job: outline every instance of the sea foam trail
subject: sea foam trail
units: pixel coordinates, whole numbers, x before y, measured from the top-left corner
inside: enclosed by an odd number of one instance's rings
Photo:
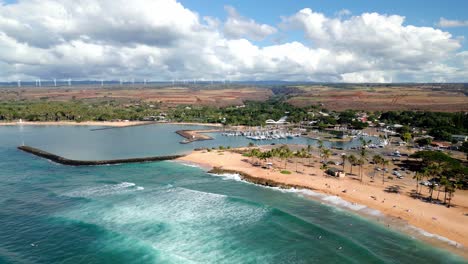
[[[340,208],[349,209],[361,213],[374,216],[379,216],[383,214],[380,211],[372,209],[364,205],[346,201],[341,198],[337,196],[324,194],[312,191],[313,190],[298,188],[289,188],[287,189],[278,187],[274,187],[259,185],[265,188],[271,189],[285,193],[294,193],[302,196],[306,196],[314,198],[319,200],[326,204],[333,205]],[[211,175],[224,177],[222,179],[229,180],[233,180],[251,184],[255,184],[248,181],[242,179],[241,175],[236,173],[230,173],[216,174],[210,173]]]
[[[187,167],[197,168],[201,168],[203,167],[197,164],[186,161],[174,160],[170,160],[166,162],[172,162],[180,164]]]
[[[314,198],[324,202],[326,204],[333,205],[339,208],[349,209],[356,212],[375,217],[384,216],[379,210],[372,209],[364,205],[359,204],[347,201],[337,196],[332,195],[328,195],[320,193],[307,189],[303,189],[291,188],[287,189],[278,187],[274,187],[258,185],[265,188],[271,189],[285,193],[294,193],[302,196],[306,196]],[[459,248],[464,248],[461,244],[457,242],[436,234],[430,233],[424,230],[411,225],[405,226],[412,231],[414,231],[421,235],[444,242],[452,246]],[[240,174],[232,173],[234,174],[229,173],[217,174],[210,173],[210,175],[219,176],[226,180],[233,180],[242,182],[250,184],[255,184],[244,180],[243,180]]]
[[[440,241],[444,242],[452,246],[459,248],[463,248],[463,245],[455,241],[449,239],[445,237],[435,234],[431,233],[417,227],[410,225],[408,225],[408,228],[413,231],[417,232],[419,234],[423,235],[423,236],[439,240]]]
[[[144,187],[138,186],[134,183],[128,182],[122,182],[118,184],[110,184],[82,189],[80,189],[63,194],[64,196],[75,197],[85,197],[83,198],[92,197],[97,197],[102,196],[119,194],[131,192],[136,191],[144,190]]]

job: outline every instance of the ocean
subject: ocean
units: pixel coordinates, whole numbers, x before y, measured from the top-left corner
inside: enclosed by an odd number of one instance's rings
[[[23,143],[71,158],[88,159],[109,159],[188,152],[193,147],[244,144],[240,139],[218,137],[214,140],[185,145],[178,144],[182,139],[172,132],[187,126],[163,125],[92,131],[87,127],[60,127],[56,126],[0,127],[0,263],[413,263],[467,263],[458,256],[387,228],[375,221],[307,197],[301,192],[285,192],[239,181],[234,175],[219,176],[209,174],[199,168],[172,161],[104,166],[71,167],[57,164],[17,150],[16,146]]]

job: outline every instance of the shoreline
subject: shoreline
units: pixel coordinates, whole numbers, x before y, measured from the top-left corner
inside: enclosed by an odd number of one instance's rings
[[[466,250],[468,239],[468,232],[466,227],[462,224],[466,216],[458,215],[460,208],[447,208],[433,204],[426,203],[398,194],[379,192],[372,186],[361,184],[351,179],[337,179],[332,177],[299,175],[295,173],[284,175],[277,171],[247,165],[246,158],[239,154],[225,151],[221,154],[219,153],[195,151],[191,154],[175,160],[190,166],[196,165],[210,173],[223,176],[223,174],[237,174],[242,181],[261,186],[270,187],[293,192],[300,192],[309,198],[339,208],[348,210],[364,217],[375,221],[387,227],[454,253],[468,259],[468,254]],[[304,181],[298,180],[298,176],[307,177]],[[316,175],[322,175],[321,170],[315,169],[321,173]],[[370,199],[369,197],[377,197],[377,199]],[[348,191],[344,193],[344,186]]]
[[[145,125],[159,124],[182,125],[204,126],[213,127],[222,127],[222,124],[203,123],[199,123],[195,122],[194,123],[186,122],[166,122],[144,121],[85,121],[81,122],[69,121],[24,121],[22,122],[0,122],[0,126],[18,126],[22,125],[31,126],[45,126],[49,125],[60,126],[93,126],[116,127],[116,128],[123,127],[127,127]]]

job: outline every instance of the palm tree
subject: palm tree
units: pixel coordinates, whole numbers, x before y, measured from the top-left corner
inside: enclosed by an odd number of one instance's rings
[[[325,148],[323,148],[322,151],[322,156],[325,163],[326,164],[328,160],[328,159],[331,155],[331,151],[329,149]]]
[[[354,174],[352,172],[353,167],[357,162],[357,158],[352,154],[348,156],[347,159],[349,161],[350,165],[350,174]]]
[[[303,162],[303,173],[305,169],[305,167],[306,159],[310,157],[310,155],[308,151],[303,148],[302,150],[301,148],[301,158],[303,159],[302,164]]]
[[[358,162],[359,162],[360,170],[360,179],[362,183],[362,167],[365,163],[367,154],[366,150],[363,145],[361,148],[360,154],[360,158]]]
[[[292,156],[293,158],[294,156],[295,160],[296,170],[294,171],[298,172],[298,159],[301,158],[301,152],[299,151],[297,151],[293,153]]]
[[[424,178],[424,174],[423,173],[415,172],[415,174],[412,178],[416,180],[416,193],[419,197],[420,195],[420,191],[419,184],[420,186],[419,182]]]
[[[441,164],[434,163],[425,169],[426,174],[432,176],[440,176],[440,175],[443,170],[443,166],[442,168]],[[433,197],[433,193],[436,187],[436,183],[432,182],[431,183],[428,187],[429,187],[430,198],[429,196],[429,198],[432,203]],[[440,187],[438,187],[439,191],[440,194]],[[440,183],[440,180],[439,181]]]
[[[389,161],[384,159],[383,158],[381,163],[383,167],[382,174],[382,184],[384,184],[385,180],[385,171],[386,173],[385,169],[386,167],[389,163]]]
[[[429,201],[432,202],[433,198],[433,191],[435,190],[436,186],[436,184],[432,182],[428,185],[429,191]]]
[[[320,140],[318,142],[319,146],[318,147],[319,156],[320,156],[323,148],[324,148],[323,142],[324,141]]]
[[[463,184],[455,182],[450,182],[450,184],[448,190],[449,197],[447,198],[448,202],[447,206],[449,209],[451,205],[451,201],[454,195],[454,191],[455,193],[456,189],[458,189],[462,188]]]
[[[376,165],[378,165],[382,163],[383,158],[379,155],[374,155],[372,159],[372,162]],[[375,167],[374,169],[373,178],[375,177],[376,169]]]
[[[345,163],[347,159],[347,157],[345,153],[341,153],[343,154],[341,155],[342,161],[343,173],[345,173]]]
[[[307,147],[307,154],[309,155],[307,155],[309,159],[309,166],[311,165],[312,155],[311,156],[312,152],[311,154],[312,150],[312,147],[313,146],[309,145]]]
[[[264,152],[260,152],[258,155],[259,159],[265,162],[267,161],[267,160],[270,156],[271,155],[270,151],[266,151]]]
[[[261,153],[259,149],[255,148],[251,149],[250,149],[248,153],[248,156],[253,160],[250,162],[255,163],[255,157],[256,159],[259,155],[259,153]]]
[[[286,146],[282,146],[279,151],[279,157],[285,161],[284,168],[285,169],[286,169],[287,163],[287,159],[291,157],[292,155],[292,153],[290,149]]]
[[[444,203],[443,201],[444,205],[446,203],[447,195],[447,189],[449,188],[450,182],[447,178],[448,177],[443,176],[440,181],[439,191],[442,186],[444,187]]]
[[[362,182],[363,181],[362,172],[362,166],[364,165],[365,161],[363,158],[359,158],[357,162],[357,163],[359,166],[360,181]]]
[[[367,141],[362,137],[360,137],[359,140],[361,144],[361,149],[364,149],[367,145]]]

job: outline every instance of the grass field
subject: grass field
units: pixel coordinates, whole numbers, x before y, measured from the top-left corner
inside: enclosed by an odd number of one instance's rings
[[[348,87],[347,89],[322,86],[299,86],[301,93],[292,96],[287,100],[292,104],[298,106],[304,106],[312,104],[322,104],[324,108],[338,111],[347,109],[364,110],[380,110],[384,111],[393,110],[413,110],[436,111],[448,112],[461,111],[468,111],[468,99],[463,90],[451,89],[443,89],[431,87],[419,86],[414,86],[372,87],[362,86]]]

